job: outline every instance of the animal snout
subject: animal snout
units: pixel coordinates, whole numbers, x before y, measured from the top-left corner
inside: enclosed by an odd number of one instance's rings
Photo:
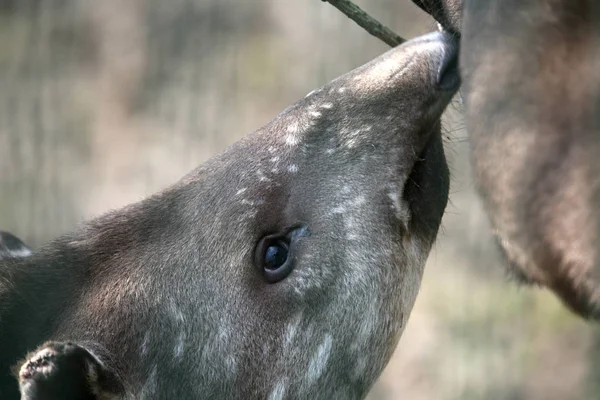
[[[455,35],[446,31],[433,32],[414,39],[406,43],[407,52],[400,57],[409,57],[411,61],[411,68],[418,69],[424,68],[424,72],[430,77],[426,84],[431,86],[435,91],[449,92],[453,93],[458,90],[461,82],[460,78],[458,61],[459,55],[459,38]],[[434,95],[438,96],[439,92]]]
[[[431,75],[435,78],[434,84],[439,90],[446,91],[456,91],[460,85],[460,77],[458,65],[458,59],[459,51],[458,40],[450,34],[446,33],[440,33],[440,53],[438,57],[434,59],[433,69],[435,67],[435,73]]]

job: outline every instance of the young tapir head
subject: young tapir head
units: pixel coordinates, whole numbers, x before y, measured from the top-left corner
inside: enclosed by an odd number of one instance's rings
[[[1,324],[0,353],[4,364],[47,340],[98,343],[112,358],[102,362],[120,373],[128,394],[136,398],[262,398],[352,399],[364,396],[390,358],[409,315],[419,287],[424,263],[436,236],[448,195],[448,176],[440,133],[440,116],[457,89],[456,46],[449,36],[437,33],[412,40],[321,88],[281,113],[276,119],[200,167],[174,186],[146,200],[92,221],[79,231],[59,239],[24,261],[1,267],[10,272],[10,284],[0,289],[6,311],[0,316],[14,325]]]
[[[600,3],[593,0],[476,0],[465,2],[464,7],[461,0],[413,0],[433,15],[448,29],[462,31],[460,63],[466,109],[466,126],[470,138],[475,179],[502,250],[514,271],[527,282],[535,282],[549,287],[579,314],[600,319],[600,149]]]

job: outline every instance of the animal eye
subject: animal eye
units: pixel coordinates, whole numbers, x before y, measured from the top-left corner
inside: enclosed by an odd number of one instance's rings
[[[276,270],[282,266],[287,262],[289,245],[281,240],[278,241],[268,246],[265,252],[264,260],[264,268],[270,270]]]
[[[275,283],[281,281],[290,274],[294,267],[294,259],[293,254],[295,244],[299,238],[304,237],[309,235],[307,228],[303,226],[288,229],[283,233],[270,235],[262,238],[259,242],[255,250],[254,262],[256,267],[264,278],[268,283]]]

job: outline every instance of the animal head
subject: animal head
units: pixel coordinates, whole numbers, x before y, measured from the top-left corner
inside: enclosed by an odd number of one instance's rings
[[[43,279],[46,290],[35,300],[45,302],[56,324],[22,322],[40,330],[34,346],[46,340],[99,343],[114,359],[102,362],[118,371],[130,396],[170,398],[298,398],[347,399],[363,397],[382,371],[397,344],[419,289],[424,264],[436,236],[448,196],[448,175],[440,133],[440,117],[459,85],[456,65],[457,47],[450,36],[436,33],[412,40],[309,94],[266,125],[198,168],[172,187],[143,201],[95,220],[76,232],[59,239],[13,268],[22,270],[46,264],[35,279]],[[12,305],[21,312],[32,305]]]

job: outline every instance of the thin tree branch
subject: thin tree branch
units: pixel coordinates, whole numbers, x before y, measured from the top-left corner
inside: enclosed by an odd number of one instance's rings
[[[372,35],[378,38],[390,46],[395,47],[405,42],[405,39],[393,32],[393,31],[370,16],[364,11],[350,0],[321,0],[324,2],[328,2],[339,10]]]

